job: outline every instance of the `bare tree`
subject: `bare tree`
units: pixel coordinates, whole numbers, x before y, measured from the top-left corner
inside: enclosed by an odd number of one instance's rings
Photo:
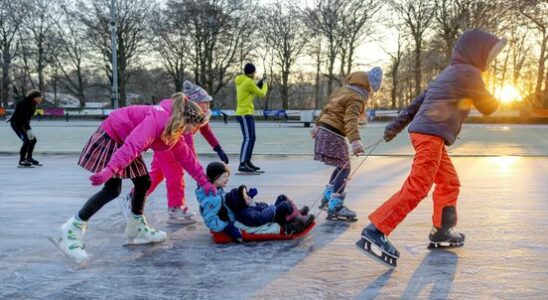
[[[398,84],[399,80],[398,78],[400,66],[404,53],[404,43],[401,31],[398,31],[397,48],[395,52],[389,54],[391,59],[390,74],[392,80],[391,95],[391,105],[392,109],[396,109],[398,105],[398,100],[397,102],[399,88]]]
[[[435,0],[435,17],[436,23],[433,28],[436,28],[443,40],[444,44],[446,62],[450,60],[454,44],[460,34],[467,25],[467,21],[472,0]]]
[[[548,2],[540,0],[525,0],[517,2],[519,12],[529,21],[528,23],[529,27],[537,30],[540,36],[540,51],[537,72],[537,79],[535,89],[536,102],[540,102],[542,98],[542,86],[544,77],[545,65],[548,55]],[[548,93],[548,87],[545,88],[545,93]]]
[[[262,21],[260,30],[268,48],[272,49],[274,55],[274,59],[281,72],[281,96],[284,110],[288,109],[289,90],[288,83],[291,69],[302,52],[307,41],[305,28],[300,14],[297,8],[293,3],[287,2],[278,2],[268,6],[261,10],[260,17]]]
[[[430,0],[399,0],[401,1],[388,0],[394,10],[400,15],[402,20],[409,30],[414,41],[414,60],[415,94],[418,95],[421,91],[421,81],[422,77],[421,68],[421,63],[422,47],[424,40],[424,36],[430,25],[435,13],[435,8],[433,4]]]
[[[6,0],[0,0],[0,49],[2,68],[2,80],[0,88],[0,95],[3,107],[6,108],[8,106],[10,79],[10,74],[12,66],[12,61],[18,56],[18,42],[17,35],[25,16],[23,6],[20,1]]]
[[[88,83],[86,73],[83,66],[85,57],[89,56],[89,50],[85,42],[86,38],[84,25],[75,16],[75,8],[71,6],[69,1],[61,4],[61,11],[60,18],[56,20],[55,27],[58,37],[60,50],[54,61],[56,71],[61,73],[57,75],[64,80],[59,80],[64,88],[65,88],[79,99],[80,107],[85,107],[85,90]]]
[[[219,92],[221,88],[227,84],[231,77],[228,73],[229,68],[233,66],[238,60],[238,54],[244,58],[252,49],[241,47],[247,39],[253,39],[254,24],[251,11],[253,7],[249,0],[170,0],[167,4],[168,9],[172,10],[179,21],[177,26],[188,33],[191,39],[192,48],[190,60],[194,62],[193,69],[196,82],[213,95]]]
[[[185,77],[185,71],[188,67],[190,63],[190,56],[191,46],[190,35],[185,26],[186,22],[181,24],[181,16],[177,15],[177,11],[165,7],[161,12],[161,17],[154,19],[152,24],[153,36],[152,40],[153,48],[159,53],[165,68],[172,78],[175,89],[175,91],[181,91]]]
[[[151,19],[153,10],[156,5],[155,0],[117,0],[117,62],[119,75],[118,79],[119,93],[120,97],[119,102],[120,107],[126,106],[126,86],[130,76],[129,68],[137,65],[139,56],[147,51],[147,42],[150,36],[149,32]],[[80,9],[79,17],[82,23],[86,26],[88,39],[91,45],[100,56],[108,78],[112,83],[112,64],[111,60],[112,54],[111,48],[110,15],[110,0],[94,0],[89,2],[80,0],[78,5]]]
[[[34,65],[34,69],[38,76],[38,89],[44,92],[46,79],[45,76],[46,69],[53,64],[58,51],[58,38],[55,33],[55,21],[57,17],[58,7],[55,2],[47,0],[28,0],[28,17],[24,23],[25,41],[22,46],[28,48],[31,54],[30,58]]]
[[[314,31],[317,34],[324,37],[326,41],[328,81],[327,92],[330,95],[333,89],[333,83],[335,78],[334,73],[335,63],[341,44],[341,40],[338,36],[341,31],[340,28],[340,21],[342,17],[345,0],[317,0],[314,7],[305,11],[305,21],[310,29]]]
[[[336,37],[340,39],[340,50],[339,48],[341,62],[340,63],[341,70],[340,75],[344,77],[351,72],[353,65],[354,52],[359,45],[363,43],[371,26],[370,22],[372,18],[381,8],[383,4],[381,1],[371,0],[349,0],[343,2],[340,24],[338,27],[339,32]]]

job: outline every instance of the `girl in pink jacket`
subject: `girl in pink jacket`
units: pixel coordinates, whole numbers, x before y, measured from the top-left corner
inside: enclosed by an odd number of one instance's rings
[[[125,231],[130,244],[141,244],[162,242],[166,241],[166,233],[149,227],[143,213],[144,198],[150,185],[150,179],[141,153],[152,148],[155,152],[170,151],[176,155],[178,164],[184,167],[200,186],[215,195],[215,189],[209,182],[202,168],[191,151],[181,139],[182,133],[190,131],[204,120],[204,115],[198,105],[185,99],[182,93],[173,94],[172,99],[164,100],[158,106],[130,106],[113,111],[92,136],[82,151],[78,164],[94,174],[89,179],[94,186],[104,184],[103,188],[86,202],[79,212],[59,228],[53,241],[65,254],[80,264],[89,258],[84,248],[83,236],[89,219],[104,205],[118,196],[121,191],[122,179],[131,179],[134,184],[131,213]]]
[[[185,199],[184,190],[185,186],[184,175],[184,169],[177,162],[176,154],[172,151],[154,152],[150,173],[151,185],[147,192],[147,196],[151,194],[162,181],[166,179],[167,198],[168,210],[168,224],[183,225],[192,224],[196,222],[193,218],[196,214],[189,209],[185,204]],[[199,127],[195,127],[192,131],[184,134],[184,140],[193,155],[197,158],[194,145],[194,135],[199,131],[224,163],[228,164],[229,161],[219,142],[213,133],[209,123],[211,97],[205,90],[189,81],[185,81],[183,86],[186,99],[196,103],[200,106],[205,115],[205,120]],[[128,215],[131,208],[132,191],[124,198],[120,198],[122,211],[124,215]]]

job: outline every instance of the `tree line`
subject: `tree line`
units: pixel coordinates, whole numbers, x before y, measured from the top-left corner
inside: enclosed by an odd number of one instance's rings
[[[548,2],[543,0],[315,0],[305,6],[301,1],[281,0],[265,4],[252,0],[116,0],[116,9],[118,86],[121,106],[131,103],[151,103],[182,89],[183,80],[190,80],[204,87],[214,98],[214,106],[221,108],[235,108],[235,92],[233,80],[246,62],[253,62],[269,79],[271,90],[260,107],[270,109],[301,109],[320,108],[333,90],[339,87],[350,72],[380,65],[385,73],[384,85],[373,103],[376,107],[399,108],[408,103],[448,64],[453,46],[461,33],[469,29],[478,28],[508,38],[508,45],[492,65],[484,79],[493,92],[509,84],[519,88],[529,107],[548,106],[548,48]],[[87,101],[108,101],[112,81],[110,13],[110,0],[0,0],[0,55],[1,73],[0,96],[3,108],[34,87],[52,94],[67,93],[77,97],[82,108]]]

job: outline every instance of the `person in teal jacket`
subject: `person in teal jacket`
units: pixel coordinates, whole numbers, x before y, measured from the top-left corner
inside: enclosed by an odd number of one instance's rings
[[[235,78],[237,101],[236,118],[240,125],[243,136],[243,141],[241,146],[240,163],[238,170],[241,172],[259,172],[260,168],[254,165],[251,161],[254,146],[256,138],[255,134],[254,109],[254,99],[256,96],[263,97],[267,94],[268,88],[265,76],[257,84],[254,80],[256,73],[256,69],[254,65],[248,62],[244,67],[244,74],[240,74]]]

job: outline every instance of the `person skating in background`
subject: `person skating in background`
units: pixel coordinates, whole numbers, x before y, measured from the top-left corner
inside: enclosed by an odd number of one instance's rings
[[[194,218],[196,214],[186,205],[184,189],[185,189],[184,170],[181,165],[177,163],[177,159],[172,151],[163,151],[161,152],[154,152],[150,173],[151,185],[147,192],[147,196],[151,194],[162,181],[166,179],[168,214],[168,218],[167,223],[177,225],[188,225],[196,222]],[[189,81],[185,81],[183,85],[184,93],[186,99],[199,105],[205,115],[204,122],[197,127],[192,132],[184,133],[184,141],[197,159],[197,156],[194,144],[194,135],[199,131],[212,148],[223,162],[229,164],[229,159],[214,134],[209,123],[209,119],[211,114],[210,105],[212,98],[205,90]],[[120,198],[122,211],[127,218],[131,209],[131,191],[126,197]]]
[[[260,172],[260,168],[254,165],[251,161],[256,138],[255,130],[254,109],[254,101],[255,97],[263,97],[267,94],[268,86],[265,77],[259,82],[260,88],[254,80],[256,75],[256,69],[254,65],[248,62],[244,67],[244,74],[238,75],[235,79],[237,99],[237,108],[235,113],[236,118],[240,125],[243,137],[243,141],[241,146],[240,159],[240,163],[238,169],[241,172]]]
[[[487,90],[480,74],[488,69],[489,65],[507,42],[491,34],[478,30],[464,32],[454,46],[450,63],[407,108],[401,111],[399,115],[385,127],[384,138],[387,142],[391,140],[410,123],[408,130],[415,153],[410,174],[399,191],[369,215],[370,224],[363,229],[360,240],[356,244],[362,250],[385,263],[395,266],[400,254],[387,237],[426,196],[434,184],[432,227],[429,237],[431,247],[447,246],[451,247],[464,245],[465,236],[454,229],[457,223],[457,200],[460,188],[459,178],[445,147],[454,143],[472,106],[484,114],[491,114],[498,108],[498,102]],[[383,254],[377,255],[371,249],[372,244],[380,249]]]
[[[176,93],[169,99],[164,100],[157,106],[136,105],[114,110],[92,136],[82,151],[78,164],[94,174],[89,179],[94,186],[103,185],[103,189],[91,197],[76,214],[60,227],[52,241],[68,256],[77,262],[87,261],[88,256],[84,248],[84,235],[89,219],[107,203],[120,195],[123,179],[131,179],[134,185],[131,209],[131,214],[128,219],[125,232],[130,244],[140,244],[165,242],[167,233],[153,229],[149,226],[143,214],[144,199],[151,181],[145,164],[141,154],[148,149],[156,151],[172,151],[180,164],[203,188],[206,193],[215,193],[215,189],[208,180],[202,168],[189,147],[181,139],[183,134],[192,130],[204,121],[204,114],[196,103],[184,100],[183,93]]]
[[[22,140],[23,144],[20,150],[20,154],[19,167],[25,167],[42,166],[42,164],[33,158],[33,153],[37,140],[31,127],[30,124],[32,117],[36,111],[36,106],[43,102],[43,97],[41,92],[36,90],[30,90],[23,99],[16,104],[15,110],[9,121],[12,128],[18,137]]]
[[[323,109],[316,121],[316,125],[310,133],[315,140],[314,153],[314,159],[322,162],[327,165],[335,167],[324,191],[320,208],[327,209],[328,214],[327,218],[332,220],[355,221],[356,213],[344,206],[346,180],[350,174],[351,168],[347,139],[350,144],[354,155],[363,154],[364,150],[359,131],[359,121],[365,117],[367,102],[370,96],[379,89],[382,81],[382,71],[378,66],[366,72],[354,72],[348,75],[345,81],[345,85],[332,93],[327,104]]]

